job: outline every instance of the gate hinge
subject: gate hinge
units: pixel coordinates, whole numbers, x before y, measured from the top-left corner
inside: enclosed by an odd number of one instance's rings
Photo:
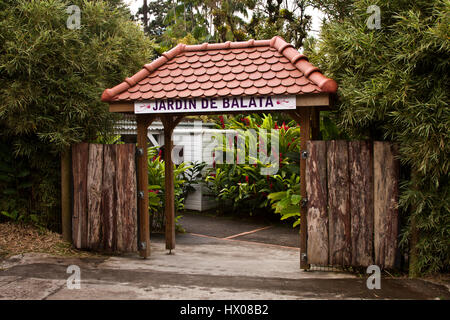
[[[142,191],[138,191],[138,194],[137,195],[139,199],[143,199],[144,197],[144,192]]]
[[[302,208],[303,208],[307,207],[308,203],[308,198],[304,198],[301,200],[301,204]]]
[[[307,159],[309,156],[309,152],[305,150],[304,149],[301,153],[301,158],[303,159]]]
[[[136,151],[136,155],[139,156],[143,156],[144,154],[144,149],[142,148],[137,148]]]
[[[305,262],[307,261],[307,254],[305,253],[301,253],[301,260]]]

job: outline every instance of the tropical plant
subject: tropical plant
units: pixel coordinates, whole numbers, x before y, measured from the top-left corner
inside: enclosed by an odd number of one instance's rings
[[[225,208],[224,204],[231,204],[231,210],[235,212],[239,210],[240,214],[251,214],[270,212],[270,202],[266,195],[272,192],[286,190],[286,182],[279,178],[297,174],[299,170],[286,155],[290,152],[294,154],[299,152],[298,145],[300,129],[293,121],[288,124],[284,123],[280,126],[273,119],[271,115],[251,115],[253,116],[220,117],[220,128],[236,130],[236,133],[245,143],[233,150],[229,148],[234,144],[231,135],[220,151],[224,154],[227,152],[234,155],[236,162],[242,162],[238,157],[244,155],[245,159],[244,164],[213,164],[206,179],[210,189],[220,203],[219,208]],[[240,149],[249,150],[251,145],[257,145],[257,149],[266,156],[272,156],[279,167],[279,172],[275,175],[261,175],[261,169],[271,166],[261,161],[263,158],[251,158],[249,152]],[[271,129],[277,129],[279,133],[278,140],[271,141],[269,133]],[[254,130],[256,136],[247,134],[246,128]],[[275,153],[275,149],[271,147],[279,144],[279,152]]]
[[[150,147],[148,150],[148,185],[149,211],[151,222],[151,227],[153,231],[160,231],[164,230],[165,218],[164,214],[165,202],[165,164],[161,157],[161,150],[156,147]],[[191,165],[184,163],[178,165],[174,165],[174,189],[175,201],[174,205],[175,209],[176,223],[178,220],[178,213],[184,210],[184,205],[187,195],[194,190],[193,185],[199,182],[201,176],[200,172],[205,164],[198,163]],[[180,230],[181,226],[177,225]]]

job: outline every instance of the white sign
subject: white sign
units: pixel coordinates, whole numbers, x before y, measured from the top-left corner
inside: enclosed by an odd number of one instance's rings
[[[135,102],[134,107],[135,114],[149,114],[172,113],[218,112],[234,111],[238,112],[251,111],[271,111],[296,109],[296,96],[257,96],[253,97],[218,97],[194,99],[166,99],[150,101],[143,101]]]

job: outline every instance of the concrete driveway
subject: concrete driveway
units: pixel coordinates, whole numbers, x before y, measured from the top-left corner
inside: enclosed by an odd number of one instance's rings
[[[381,290],[369,290],[366,286],[366,279],[342,272],[299,271],[299,250],[295,247],[298,235],[294,229],[257,223],[243,223],[230,220],[186,215],[183,225],[188,233],[177,235],[177,248],[169,255],[164,248],[164,235],[152,235],[152,253],[149,259],[143,260],[136,255],[90,258],[69,258],[53,257],[41,254],[28,254],[12,257],[0,263],[0,299],[203,299],[400,299],[427,299],[450,298],[448,287],[420,280],[386,278],[381,280]],[[69,289],[67,285],[67,267],[74,264],[80,268],[80,289]]]

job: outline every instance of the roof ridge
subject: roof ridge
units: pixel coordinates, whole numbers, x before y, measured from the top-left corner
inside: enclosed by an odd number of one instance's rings
[[[274,36],[270,41],[270,46],[277,49],[279,53],[283,55],[298,69],[309,79],[313,81],[317,85],[325,92],[332,93],[336,93],[338,86],[335,80],[328,78],[322,74],[320,70],[309,62],[308,58],[304,55],[294,48],[292,44],[288,43],[282,38],[278,36]]]
[[[184,52],[197,51],[228,49],[244,48],[264,46],[269,46],[275,49],[286,58],[309,79],[322,89],[325,92],[336,93],[337,89],[337,83],[332,79],[325,77],[318,68],[313,66],[308,60],[306,56],[302,54],[289,43],[279,36],[275,36],[270,40],[257,40],[251,39],[247,41],[233,42],[228,41],[223,43],[205,43],[197,45],[193,45],[179,44],[170,50],[164,53],[158,58],[150,63],[145,65],[142,69],[131,77],[127,78],[121,83],[112,88],[105,89],[100,99],[105,102],[111,101],[112,98],[130,88],[148,76],[154,71],[178,55]]]

